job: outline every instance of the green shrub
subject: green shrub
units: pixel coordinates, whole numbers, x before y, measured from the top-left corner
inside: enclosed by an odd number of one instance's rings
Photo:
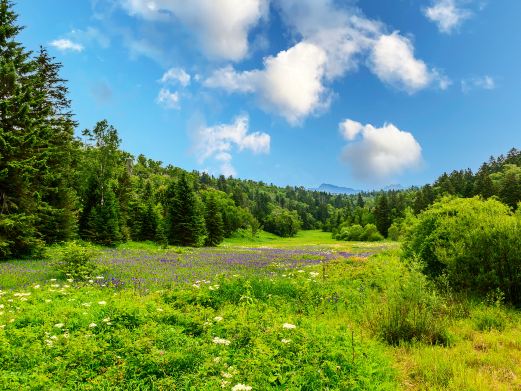
[[[92,248],[84,246],[76,242],[71,242],[67,244],[59,251],[57,259],[52,263],[54,269],[61,273],[63,277],[68,277],[77,280],[84,280],[92,277],[96,273],[97,267],[92,261],[92,259],[95,253]]]
[[[361,238],[361,240],[370,242],[379,241],[383,240],[384,238],[380,233],[377,228],[376,225],[372,224],[367,224],[364,228],[363,234]]]
[[[292,237],[297,234],[301,227],[302,223],[296,211],[289,211],[285,209],[277,207],[269,214],[265,222],[264,228],[266,231],[282,237]]]
[[[504,313],[500,307],[483,306],[477,310],[472,314],[472,318],[476,329],[480,331],[488,331],[493,330],[502,331],[506,328],[507,320]]]
[[[447,330],[447,323],[445,313],[445,304],[443,298],[437,294],[424,275],[418,269],[413,269],[401,280],[397,286],[391,286],[386,295],[385,305],[379,304],[371,313],[370,323],[375,334],[391,345],[398,345],[402,343],[415,342],[442,345],[450,345],[450,335]]]
[[[374,224],[368,224],[364,227],[355,223],[354,225],[347,227],[343,227],[340,232],[334,237],[339,240],[352,241],[378,241],[383,240],[383,236],[379,232]]]
[[[507,206],[494,199],[484,201],[478,198],[466,199],[450,198],[446,197],[437,202],[419,216],[417,221],[407,235],[404,244],[404,257],[409,260],[417,260],[425,265],[424,272],[433,277],[438,277],[445,273],[453,289],[475,292],[483,296],[499,288],[504,293],[507,301],[521,305],[521,220],[512,214]]]
[[[390,240],[397,241],[400,239],[400,229],[397,224],[394,223],[389,227],[388,232],[388,237]]]

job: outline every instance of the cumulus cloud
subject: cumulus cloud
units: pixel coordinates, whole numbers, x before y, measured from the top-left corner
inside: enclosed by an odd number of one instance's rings
[[[218,162],[220,166],[220,173],[227,176],[236,175],[236,172],[232,164],[232,152],[235,148],[239,151],[248,150],[255,154],[268,154],[270,150],[270,136],[265,133],[257,132],[249,133],[249,118],[245,115],[236,117],[233,123],[229,124],[222,124],[211,127],[203,125],[197,127],[194,132],[194,148],[199,164],[203,163],[208,159],[212,158]]]
[[[358,122],[348,119],[340,123],[339,128],[339,129],[342,135],[346,140],[351,141],[355,139],[356,137],[364,128],[362,124]]]
[[[275,7],[280,13],[283,20],[295,36],[297,43],[288,49],[281,51],[276,55],[265,58],[263,67],[259,69],[240,71],[229,65],[216,70],[204,81],[204,85],[211,88],[219,88],[229,92],[255,94],[262,108],[268,111],[277,113],[293,125],[301,123],[306,117],[328,107],[332,95],[329,89],[330,83],[350,71],[355,70],[367,58],[366,64],[381,80],[388,84],[412,93],[425,88],[435,83],[442,89],[446,89],[450,84],[449,80],[434,69],[429,68],[425,63],[414,56],[414,48],[411,41],[397,32],[386,34],[385,27],[382,23],[366,18],[359,10],[351,6],[340,7],[332,0],[274,0]]]
[[[467,9],[464,8],[460,5],[461,1],[455,0],[434,0],[431,6],[424,9],[423,12],[426,17],[437,25],[440,32],[448,34],[452,33],[457,28],[467,19],[471,17],[472,13]]]
[[[207,87],[220,88],[230,92],[257,93],[261,106],[267,110],[281,114],[290,124],[295,124],[323,105],[327,105],[326,90],[322,82],[325,70],[326,54],[319,46],[306,42],[300,42],[288,50],[279,52],[275,57],[270,56],[264,59],[264,69],[251,71],[237,72],[232,67],[227,67],[217,70],[204,82]]]
[[[54,47],[60,51],[65,52],[69,51],[76,52],[81,52],[85,49],[84,48],[81,44],[71,41],[73,40],[67,39],[58,39],[51,42],[50,41],[50,45]]]
[[[205,54],[210,57],[215,58],[236,61],[243,59],[248,53],[249,46],[248,37],[249,31],[259,23],[261,19],[267,15],[268,9],[268,0],[192,0],[188,1],[182,0],[120,0],[122,5],[130,15],[138,16],[151,21],[161,21],[175,24],[179,21],[194,35]]]
[[[490,76],[486,75],[486,76],[479,77],[461,80],[461,87],[462,91],[466,93],[472,90],[477,89],[492,90],[496,88],[496,82],[494,78]]]
[[[185,87],[189,85],[191,80],[191,76],[182,68],[171,68],[163,74],[162,79],[161,77],[161,82],[165,84],[173,84],[178,83],[182,86]]]
[[[342,156],[343,161],[349,165],[355,177],[361,180],[375,182],[380,182],[404,171],[418,166],[421,162],[421,147],[412,134],[401,130],[392,124],[385,124],[380,129],[369,124],[365,125],[351,120],[347,120],[338,125],[344,138],[350,142],[344,149]]]
[[[380,36],[373,48],[369,60],[369,67],[382,81],[388,84],[407,91],[413,93],[425,88],[434,81],[438,80],[442,89],[448,88],[448,79],[439,74],[436,70],[429,69],[425,62],[414,57],[414,48],[410,40],[396,32],[389,35],[384,35]]]
[[[166,109],[179,109],[180,98],[178,92],[173,92],[166,88],[161,88],[157,97],[156,102],[161,106]]]

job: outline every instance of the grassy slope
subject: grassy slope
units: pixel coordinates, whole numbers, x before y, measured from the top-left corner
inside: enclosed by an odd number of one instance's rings
[[[247,276],[211,282],[220,286],[214,290],[204,284],[199,288],[188,286],[157,292],[138,292],[127,289],[99,288],[94,285],[47,281],[54,274],[40,261],[18,261],[1,264],[0,281],[8,281],[17,289],[0,291],[0,389],[171,389],[176,385],[178,389],[227,389],[238,383],[250,384],[254,389],[387,389],[428,390],[521,390],[521,317],[518,311],[494,305],[462,300],[444,300],[441,307],[451,342],[450,346],[434,346],[418,342],[393,347],[378,341],[378,314],[390,312],[393,294],[410,280],[409,273],[400,263],[395,250],[367,260],[339,260],[324,268],[317,266],[307,266],[302,273],[290,270],[270,279]],[[281,239],[263,232],[254,241],[238,237],[226,240],[221,249],[228,251],[250,247],[325,249],[353,252],[372,252],[397,246],[393,243],[338,243],[321,231],[303,231],[295,238]],[[117,250],[124,254],[134,250],[154,252],[160,251],[156,245],[129,243]],[[231,341],[228,347],[211,342],[215,336]],[[286,321],[298,326],[295,330],[285,330],[282,326]],[[314,282],[310,272],[319,273]],[[22,297],[18,293],[32,293]]]

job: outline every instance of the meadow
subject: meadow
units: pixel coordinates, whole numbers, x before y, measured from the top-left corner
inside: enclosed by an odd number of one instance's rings
[[[268,390],[504,390],[521,389],[521,332],[519,312],[504,305],[499,295],[480,300],[455,294],[442,286],[433,286],[418,270],[400,261],[400,245],[394,242],[362,243],[334,241],[330,234],[317,231],[301,231],[295,238],[284,239],[262,232],[255,240],[239,233],[216,248],[163,248],[151,243],[127,243],[115,248],[97,248],[96,262],[97,273],[83,282],[61,275],[53,266],[53,259],[61,251],[59,247],[50,248],[46,259],[8,261],[0,264],[0,390]]]

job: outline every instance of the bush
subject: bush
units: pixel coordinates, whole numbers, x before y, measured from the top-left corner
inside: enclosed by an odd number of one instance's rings
[[[84,280],[92,277],[96,272],[97,266],[91,261],[95,253],[90,247],[83,246],[76,242],[70,242],[61,249],[57,258],[53,263],[53,268],[62,274],[63,277],[68,277],[77,280]]]
[[[389,227],[388,232],[388,237],[390,240],[397,241],[400,239],[400,229],[397,224],[394,223]]]
[[[484,201],[479,198],[463,199],[446,197],[437,202],[419,216],[417,221],[407,235],[404,245],[404,257],[409,260],[416,259],[425,265],[424,272],[433,277],[438,277],[445,273],[453,289],[470,291],[484,296],[490,292],[499,289],[504,292],[506,301],[521,305],[521,220],[513,215],[507,206],[494,199]]]
[[[363,234],[361,240],[370,242],[379,241],[383,240],[384,238],[380,233],[377,228],[376,225],[372,224],[367,224],[364,228]]]
[[[446,317],[444,313],[444,301],[430,285],[425,276],[418,270],[413,270],[400,282],[399,286],[391,288],[387,294],[387,300],[386,305],[379,305],[373,313],[370,322],[374,332],[389,344],[396,345],[406,342],[421,342],[431,344],[446,345],[450,344],[450,336],[447,330]]]
[[[265,223],[264,227],[266,231],[282,237],[292,237],[296,235],[301,227],[301,222],[298,215],[296,211],[291,211],[281,208],[275,208],[268,216]]]
[[[374,224],[368,224],[364,227],[355,223],[354,225],[347,227],[343,227],[340,231],[335,237],[337,240],[354,241],[378,241],[383,240],[383,236],[379,232]]]

